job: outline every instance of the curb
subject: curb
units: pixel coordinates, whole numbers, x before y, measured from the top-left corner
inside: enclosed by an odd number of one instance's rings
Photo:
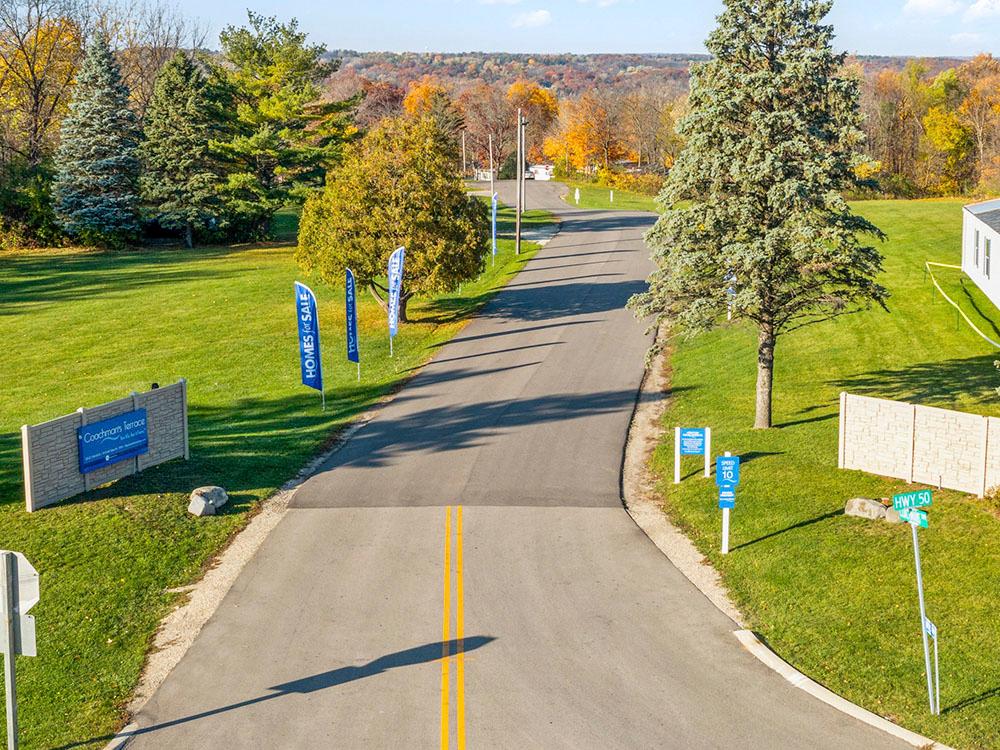
[[[648,481],[642,481],[637,488],[635,476],[625,476],[639,466],[644,473],[642,480],[648,479],[648,455],[643,455],[644,450],[651,454],[649,444],[632,439],[643,426],[640,422],[654,420],[659,427],[666,383],[660,374],[665,363],[665,354],[661,352],[647,370],[639,390],[628,429],[623,464],[621,492],[623,504],[634,522],[674,566],[720,611],[732,620],[737,627],[733,633],[744,649],[791,684],[840,712],[922,750],[954,750],[948,746],[913,732],[849,701],[813,680],[782,659],[752,631],[745,628],[741,614],[730,599],[714,567],[709,564],[686,535],[670,522],[660,506],[652,502],[647,496]]]
[[[904,728],[874,713],[851,702],[816,682],[783,660],[774,652],[752,630],[742,629],[733,632],[744,648],[764,664],[780,675],[791,684],[830,706],[864,723],[881,730],[915,747],[924,750],[954,750],[949,747]]]
[[[104,748],[104,750],[124,750],[135,735],[139,729],[138,725],[134,722],[127,725],[117,732]]]

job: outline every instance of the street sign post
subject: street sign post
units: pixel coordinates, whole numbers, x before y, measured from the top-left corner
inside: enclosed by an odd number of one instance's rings
[[[728,452],[716,459],[716,483],[719,489],[719,506],[722,511],[722,537],[721,554],[728,554],[729,546],[730,510],[735,508],[736,495],[734,490],[740,481],[740,458]]]
[[[937,671],[937,629],[926,615],[918,534],[917,528],[928,528],[928,514],[919,508],[929,507],[932,503],[932,491],[927,489],[897,494],[893,498],[893,507],[899,512],[900,518],[910,524],[913,544],[921,624],[921,633],[925,662],[925,670],[930,711],[934,715],[938,715],[940,710],[939,701],[939,677]],[[931,666],[930,650],[928,640],[929,635],[934,638],[935,656],[933,673]]]
[[[711,473],[711,427],[697,428],[688,428],[676,427],[675,432],[675,470],[674,474],[675,484],[679,484],[681,480],[680,468],[681,456],[692,455],[704,455],[704,477],[709,477]]]
[[[36,643],[34,618],[26,613],[39,601],[39,579],[37,571],[20,552],[0,551],[0,605],[2,609],[4,626],[0,639],[0,653],[4,653],[4,675],[6,706],[7,749],[18,750],[18,739],[15,664],[15,655],[36,656]]]
[[[575,200],[576,205],[579,205],[580,201],[580,191],[578,187],[577,187],[574,194]]]

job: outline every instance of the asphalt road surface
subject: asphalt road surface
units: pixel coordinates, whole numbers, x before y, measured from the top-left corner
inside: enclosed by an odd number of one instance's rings
[[[621,506],[620,481],[623,447],[650,340],[623,305],[651,269],[641,237],[653,220],[644,214],[571,209],[559,199],[559,185],[528,182],[529,207],[552,208],[564,218],[563,229],[411,383],[299,490],[288,513],[250,562],[183,660],[136,718],[140,729],[129,748],[808,748],[901,748],[907,746],[797,691],[742,649],[731,632],[737,627],[694,588],[636,527]],[[511,184],[500,185],[501,199],[513,204]]]

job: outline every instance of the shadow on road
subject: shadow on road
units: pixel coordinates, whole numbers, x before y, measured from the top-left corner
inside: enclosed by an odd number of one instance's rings
[[[391,669],[433,662],[443,659],[443,654],[457,654],[460,649],[463,653],[478,649],[495,640],[494,636],[473,636],[461,640],[441,641],[427,644],[386,655],[360,666],[343,667],[267,688],[270,692],[263,695],[122,733],[120,736],[132,738],[215,716],[292,694],[309,694],[383,673]],[[54,750],[70,750],[97,742],[110,740],[114,735],[107,735],[61,746]]]
[[[496,439],[500,433],[519,432],[522,428],[552,423],[584,419],[591,416],[631,410],[636,398],[635,391],[625,389],[580,394],[564,393],[532,398],[496,400],[412,410],[393,419],[385,412],[362,429],[319,470],[321,474],[346,466],[378,468],[388,465],[396,458],[424,452],[438,453],[468,449]],[[394,408],[414,403],[424,397],[419,395],[421,388],[436,382],[447,382],[455,373],[444,372],[439,380],[433,370],[427,370],[394,401]],[[310,493],[299,490],[303,497]]]

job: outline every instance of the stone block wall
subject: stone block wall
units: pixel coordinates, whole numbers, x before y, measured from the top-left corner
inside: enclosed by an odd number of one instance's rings
[[[841,397],[839,466],[845,469],[855,469],[908,481],[967,492],[982,496],[987,489],[1000,484],[1000,420],[962,412],[843,393]]]
[[[33,511],[169,460],[188,456],[187,393],[186,382],[182,380],[175,384],[130,396],[92,408],[82,408],[76,412],[36,425],[22,426],[22,457],[24,469],[26,509]],[[147,409],[148,453],[122,461],[86,474],[80,474],[77,431],[81,426],[113,417],[140,408]]]

